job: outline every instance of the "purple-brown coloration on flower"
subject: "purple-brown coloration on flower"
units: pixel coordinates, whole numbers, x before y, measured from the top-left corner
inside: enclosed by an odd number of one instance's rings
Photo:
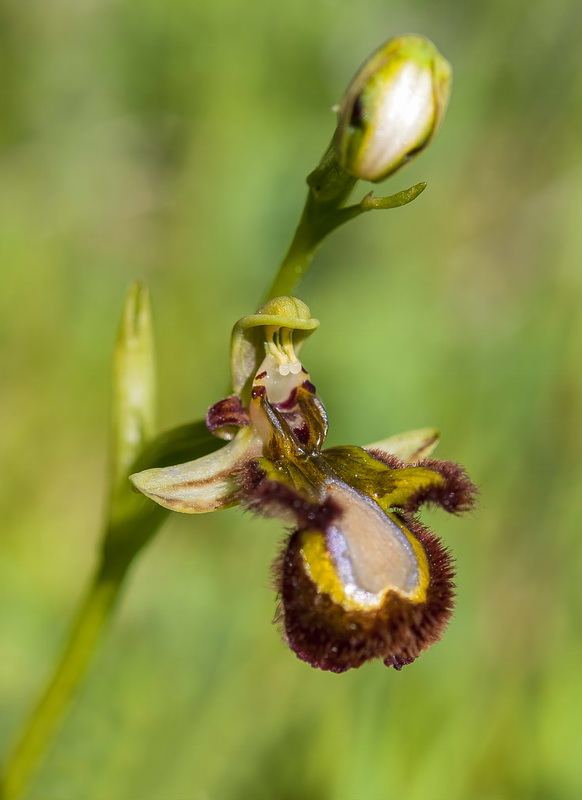
[[[476,488],[470,479],[463,467],[453,462],[434,459],[423,459],[417,462],[407,463],[395,456],[385,454],[372,448],[366,448],[367,452],[393,469],[400,469],[410,466],[420,466],[432,469],[440,474],[444,478],[444,483],[422,488],[412,496],[407,505],[405,510],[415,513],[422,504],[431,504],[440,506],[449,513],[461,514],[471,509],[475,501]]]
[[[327,431],[327,415],[307,372],[297,358],[293,335],[298,332],[299,340],[315,327],[306,306],[293,298],[280,298],[235,326],[235,334],[247,338],[232,347],[246,359],[243,366],[233,366],[233,381],[240,393],[216,404],[209,410],[209,428],[220,435],[239,428],[232,442],[215,454],[186,464],[132,475],[135,487],[166,507],[196,514],[237,503],[261,515],[281,518],[294,529],[273,569],[280,598],[279,617],[287,642],[299,658],[321,669],[340,673],[377,657],[398,670],[413,660],[440,637],[450,617],[454,593],[452,559],[437,537],[419,522],[415,514],[423,504],[435,504],[455,515],[471,508],[476,490],[461,466],[427,458],[439,436],[432,430],[416,431],[375,445],[368,450],[352,446],[323,449]],[[249,332],[264,324],[264,346],[262,351]],[[253,351],[257,354],[253,372],[247,377]]]
[[[250,422],[247,411],[243,407],[239,395],[231,395],[219,401],[210,407],[207,412],[206,419],[206,426],[211,433],[219,438],[229,440],[233,438],[238,428],[248,426]]]

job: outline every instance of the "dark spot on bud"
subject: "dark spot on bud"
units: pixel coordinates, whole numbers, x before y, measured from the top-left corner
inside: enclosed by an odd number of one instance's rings
[[[432,132],[432,128],[428,135],[415,147],[406,154],[405,159],[406,162],[412,159],[416,155],[422,151],[426,146],[430,138]]]
[[[266,372],[268,371],[263,371],[255,376],[255,380],[260,380],[266,377],[268,373]]]
[[[359,94],[355,99],[352,107],[349,122],[350,127],[361,128],[365,127],[364,112],[364,107],[361,94]]]
[[[309,380],[305,380],[302,385],[306,390],[313,394],[316,394],[316,388],[314,384],[310,381]]]

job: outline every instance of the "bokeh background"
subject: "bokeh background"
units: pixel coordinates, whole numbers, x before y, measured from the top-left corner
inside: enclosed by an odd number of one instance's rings
[[[279,524],[231,511],[199,518],[173,517],[135,567],[112,629],[27,800],[507,800],[578,800],[582,794],[582,593],[582,460],[582,297],[580,4],[574,0],[492,0],[484,4],[434,0],[293,0],[289,3],[194,0],[50,0],[41,4],[2,0],[0,7],[0,320],[1,370],[0,749],[6,754],[51,670],[96,555],[106,468],[110,355],[124,292],[134,276],[148,280],[154,297],[162,427],[197,418],[224,393],[230,326],[256,307],[291,236],[305,193],[304,178],[322,154],[335,124],[330,109],[364,57],[390,35],[413,31],[430,36],[455,67],[455,87],[443,129],[429,150],[379,191],[396,191],[424,178],[430,187],[412,206],[356,220],[327,242],[299,293],[323,323],[303,354],[331,417],[330,443],[366,443],[403,430],[435,424],[444,434],[438,454],[464,463],[482,490],[480,508],[467,519],[429,518],[458,557],[458,605],[445,639],[400,674],[374,663],[340,676],[314,671],[287,651],[271,621],[274,609],[268,569],[283,536]]]

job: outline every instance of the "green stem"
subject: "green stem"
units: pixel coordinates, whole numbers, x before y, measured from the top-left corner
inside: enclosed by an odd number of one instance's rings
[[[414,200],[426,187],[426,183],[420,183],[397,193],[386,197],[374,197],[371,192],[358,203],[350,206],[344,206],[358,180],[342,169],[336,159],[333,139],[320,163],[307,178],[309,191],[299,223],[288,250],[263,302],[265,303],[273,298],[293,294],[296,287],[308,270],[319,246],[327,235],[342,225],[368,211],[400,207]]]
[[[309,190],[303,211],[293,239],[276,276],[265,298],[265,302],[275,297],[292,295],[295,288],[309,268],[317,249],[327,234],[337,226],[335,222],[337,212],[349,196],[357,181],[340,168],[335,157],[333,144],[331,144],[317,167],[307,178]]]
[[[294,236],[277,274],[265,298],[265,302],[276,297],[292,295],[296,286],[307,271],[313,259],[316,250],[320,242],[316,239],[310,208],[313,204],[313,197],[309,193],[303,213]]]
[[[58,729],[77,688],[86,673],[104,631],[112,615],[130,565],[159,529],[169,512],[130,490],[129,481],[125,477],[111,497],[108,522],[104,530],[101,547],[102,556],[74,621],[64,652],[52,678],[28,722],[21,739],[5,768],[3,781],[0,778],[0,800],[17,800],[26,790],[38,766]],[[127,472],[132,472],[151,467],[165,465],[203,456],[219,447],[221,443],[210,434],[202,421],[178,427],[160,434],[142,450]]]
[[[104,561],[97,569],[78,612],[71,634],[53,678],[36,708],[20,741],[6,767],[0,793],[1,800],[17,800],[27,788],[49,744],[56,732],[76,690],[86,671],[120,594],[129,562],[117,563],[113,566]]]
[[[301,219],[291,244],[266,298],[265,302],[275,297],[293,294],[294,289],[309,268],[317,249],[325,237],[337,228],[364,213],[374,210],[397,208],[412,202],[426,187],[426,183],[422,182],[395,194],[385,197],[374,197],[371,193],[367,195],[357,204],[345,207],[338,205],[344,198],[336,198],[334,203],[322,203],[311,188]]]

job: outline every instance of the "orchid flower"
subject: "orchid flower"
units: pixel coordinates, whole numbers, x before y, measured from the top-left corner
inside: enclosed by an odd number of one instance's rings
[[[437,537],[418,521],[417,512],[424,503],[436,504],[453,514],[470,509],[476,491],[463,469],[456,464],[426,458],[437,444],[438,434],[430,429],[403,434],[365,448],[345,446],[323,449],[328,427],[325,409],[298,354],[305,338],[319,326],[306,305],[293,297],[281,297],[270,301],[254,315],[241,319],[234,328],[232,342],[233,394],[209,409],[206,426],[216,435],[228,441],[223,448],[207,456],[176,466],[146,470],[130,477],[134,487],[164,507],[186,513],[204,513],[238,504],[262,515],[279,517],[293,528],[275,565],[276,586],[280,599],[279,617],[286,641],[299,658],[320,669],[341,672],[377,657],[397,669],[410,662],[440,637],[451,615],[454,594],[452,559]]]

